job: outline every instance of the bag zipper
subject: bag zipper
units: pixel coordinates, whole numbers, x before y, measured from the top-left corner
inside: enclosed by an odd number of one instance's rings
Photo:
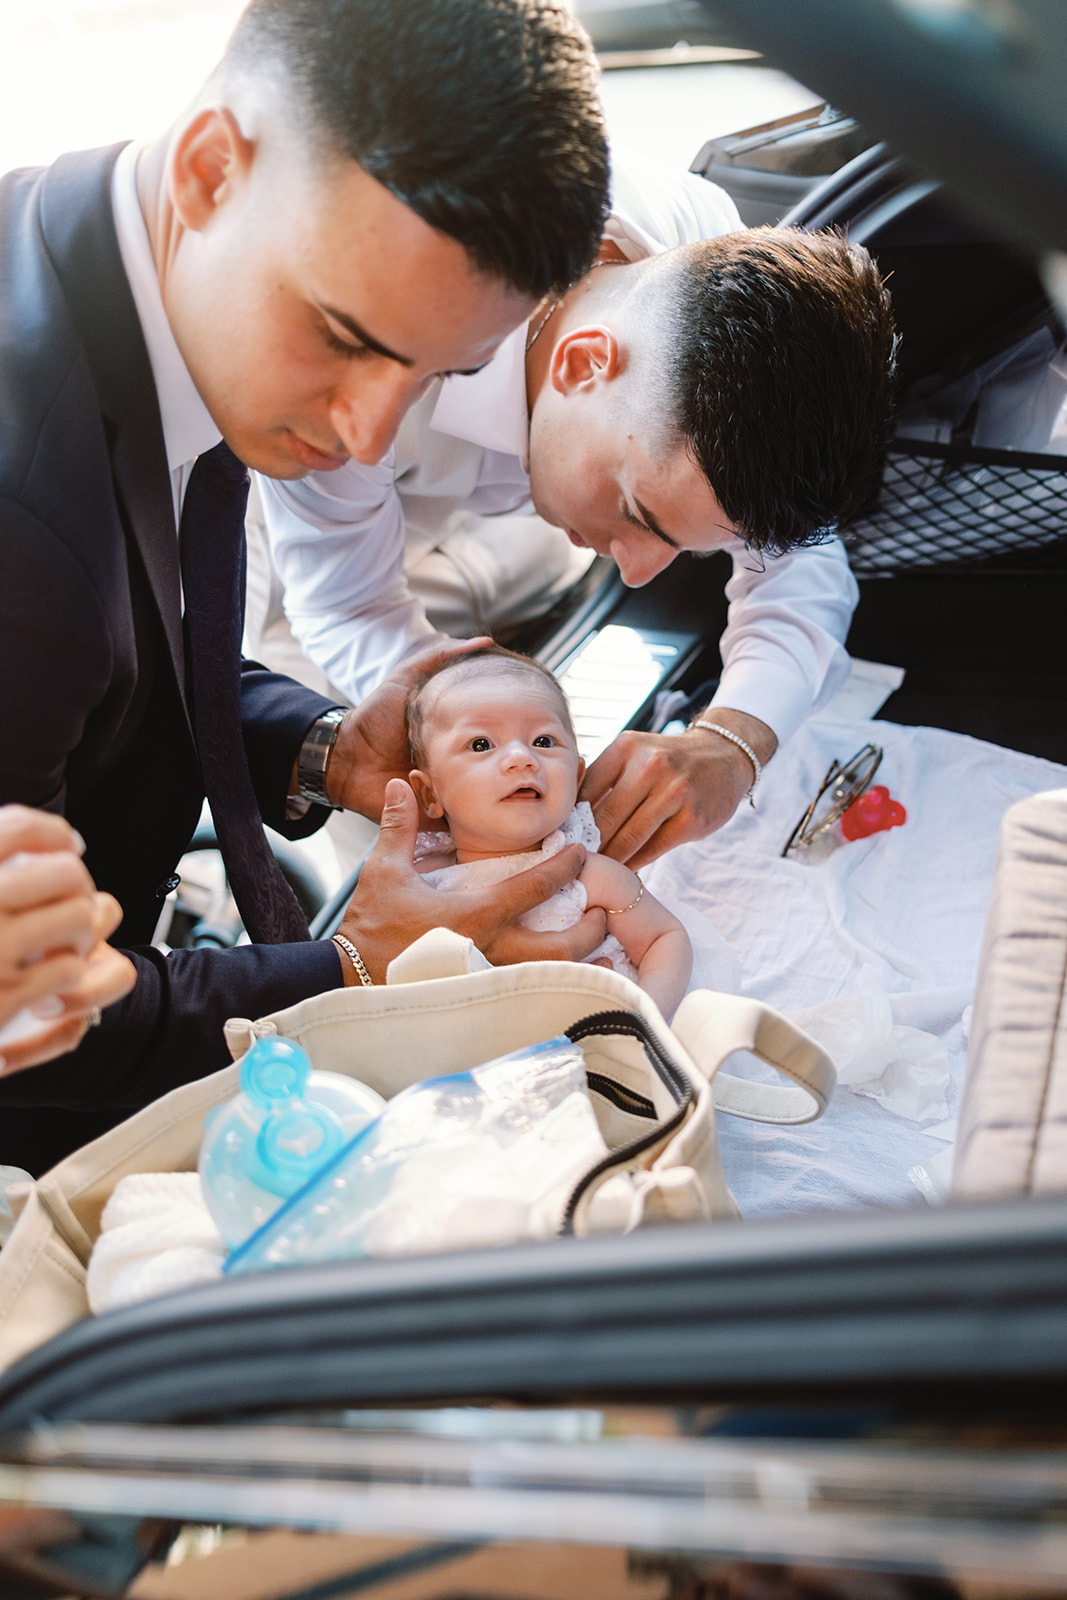
[[[621,1110],[647,1118],[655,1118],[655,1108],[653,1102],[646,1097],[631,1090],[604,1075],[587,1070],[586,1075],[589,1088]]]
[[[675,1131],[684,1121],[695,1099],[693,1088],[664,1050],[646,1022],[636,1013],[621,1010],[591,1014],[564,1031],[573,1044],[593,1036],[622,1035],[639,1040],[652,1067],[678,1105],[673,1115],[604,1158],[581,1178],[568,1199],[559,1230],[561,1236],[573,1235],[576,1209],[582,1195],[594,1180],[604,1172],[622,1165]],[[632,1094],[609,1080],[601,1079],[623,1094]],[[591,1083],[599,1074],[587,1075]]]

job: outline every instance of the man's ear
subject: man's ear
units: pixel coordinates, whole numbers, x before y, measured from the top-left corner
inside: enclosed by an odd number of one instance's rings
[[[180,132],[171,149],[169,159],[169,180],[172,203],[182,225],[191,231],[202,232],[220,208],[246,180],[255,154],[255,146],[243,134],[232,111],[225,106],[211,106],[200,110]]]
[[[428,817],[435,820],[443,817],[445,811],[437,799],[433,783],[426,773],[418,769],[414,769],[409,773],[408,780],[423,810]]]
[[[604,325],[591,325],[571,330],[562,336],[554,347],[549,372],[549,381],[560,394],[565,396],[590,389],[598,383],[611,381],[621,372],[623,365],[623,352],[615,332]]]

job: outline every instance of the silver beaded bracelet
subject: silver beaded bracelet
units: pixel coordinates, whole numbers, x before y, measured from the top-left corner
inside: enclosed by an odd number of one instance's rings
[[[746,794],[750,804],[754,810],[754,793],[761,780],[762,774],[762,766],[755,752],[744,738],[716,722],[704,719],[696,719],[690,724],[690,728],[701,728],[716,733],[734,744],[743,751],[753,767],[754,780]]]

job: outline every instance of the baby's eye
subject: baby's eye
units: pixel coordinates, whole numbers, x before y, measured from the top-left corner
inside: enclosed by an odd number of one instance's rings
[[[483,736],[478,736],[471,741],[470,748],[473,752],[482,753],[489,751],[492,747],[490,740]]]
[[[534,737],[532,742],[535,748],[550,748],[555,746],[557,742],[553,736],[546,734]]]

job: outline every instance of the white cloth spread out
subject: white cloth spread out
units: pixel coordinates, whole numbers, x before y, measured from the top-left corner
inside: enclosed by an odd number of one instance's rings
[[[800,1018],[818,1006],[823,1026],[849,1030],[848,1007],[826,1005],[868,996],[866,1029],[876,1048],[865,1067],[860,1049],[853,1050],[853,1082],[836,1093],[823,1119],[796,1130],[720,1117],[716,1120],[726,1176],[745,1217],[830,1209],[923,1203],[907,1170],[944,1152],[944,1131],[930,1119],[943,1118],[936,1049],[919,1040],[907,1087],[914,1121],[889,1111],[870,1094],[900,1104],[900,1084],[878,1063],[877,1040],[888,1053],[886,1031],[919,1030],[945,1047],[951,1069],[945,1092],[949,1116],[957,1114],[965,1066],[964,1009],[971,1004],[1000,824],[1007,807],[1023,796],[1067,784],[1067,769],[1049,762],[937,729],[812,718],[767,767],[754,810],[742,806],[724,828],[704,841],[682,846],[642,873],[650,889],[676,914],[688,907],[704,914],[738,955],[742,991]],[[835,849],[820,861],[779,854],[834,759],[847,759],[868,741],[882,745],[886,754],[877,777],[908,810],[905,825]],[[734,1059],[726,1069],[771,1079],[774,1075],[755,1061]],[[887,995],[890,1017],[878,1013]]]
[[[424,543],[427,550],[441,542],[454,515],[472,513],[489,518],[531,512],[523,325],[504,341],[492,361],[476,374],[438,380],[407,415],[393,449],[375,466],[349,462],[338,470],[284,483],[258,479],[273,559],[285,591],[284,612],[304,654],[351,703],[359,703],[400,660],[426,645],[432,633],[423,608],[406,584],[404,565]],[[744,711],[766,722],[783,744],[813,707],[825,704],[848,675],[843,645],[858,593],[840,540],[763,561],[751,556],[739,540],[725,543],[734,571],[727,586],[728,622],[720,643],[724,671],[713,704]],[[605,231],[631,262],[679,245],[740,230],[740,219],[728,194],[702,179],[616,146],[612,153],[612,209]]]

